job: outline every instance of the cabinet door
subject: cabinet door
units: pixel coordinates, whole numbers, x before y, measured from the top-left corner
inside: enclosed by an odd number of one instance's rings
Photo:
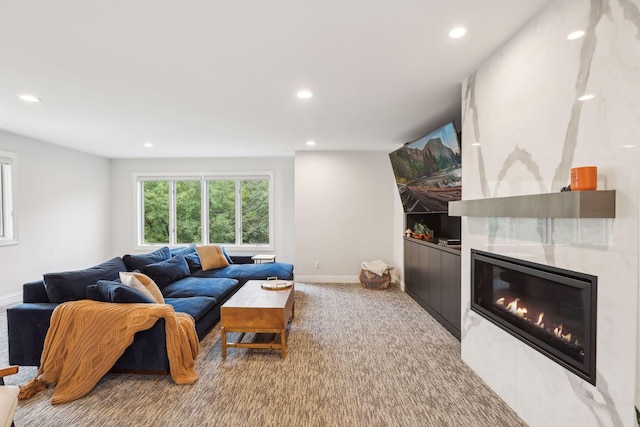
[[[423,302],[428,304],[429,290],[429,276],[428,271],[430,267],[431,260],[429,259],[428,252],[428,248],[423,245],[419,245],[419,261],[420,263],[417,275],[419,284],[418,292],[418,296],[423,300]]]
[[[404,243],[404,280],[406,288],[407,289],[415,293],[414,286],[414,282],[415,268],[412,262],[412,256],[415,249],[413,243],[405,240]]]
[[[409,241],[405,241],[405,284],[410,291],[419,296],[421,287],[420,266],[420,245]]]
[[[460,320],[461,306],[461,297],[460,293],[461,277],[461,256],[444,252],[442,254],[442,316],[458,330],[460,330],[461,318]]]
[[[428,279],[428,303],[435,311],[440,312],[442,305],[442,292],[441,285],[442,281],[441,276],[441,261],[442,251],[427,246],[428,253],[429,267],[427,271]]]

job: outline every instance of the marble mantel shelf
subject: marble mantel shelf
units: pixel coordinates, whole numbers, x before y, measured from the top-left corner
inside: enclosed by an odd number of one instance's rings
[[[517,217],[540,218],[615,218],[615,190],[605,190],[601,191],[584,191],[564,192],[482,199],[455,201],[449,202],[449,216],[487,217]]]

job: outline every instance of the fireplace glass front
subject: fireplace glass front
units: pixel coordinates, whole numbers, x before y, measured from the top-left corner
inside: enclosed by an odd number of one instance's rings
[[[584,379],[595,385],[597,277],[476,250],[471,250],[472,310],[476,312]]]

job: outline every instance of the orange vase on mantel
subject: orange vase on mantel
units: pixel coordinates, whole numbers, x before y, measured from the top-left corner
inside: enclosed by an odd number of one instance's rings
[[[592,190],[596,190],[597,186],[597,166],[586,166],[584,167],[576,167],[571,169],[571,191]]]

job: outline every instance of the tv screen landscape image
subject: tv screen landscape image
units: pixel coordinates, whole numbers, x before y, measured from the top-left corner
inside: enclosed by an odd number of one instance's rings
[[[403,206],[405,212],[448,212],[448,201],[461,200],[461,152],[459,140],[454,124],[450,122],[415,141],[406,144],[399,149],[389,154],[396,182]]]

